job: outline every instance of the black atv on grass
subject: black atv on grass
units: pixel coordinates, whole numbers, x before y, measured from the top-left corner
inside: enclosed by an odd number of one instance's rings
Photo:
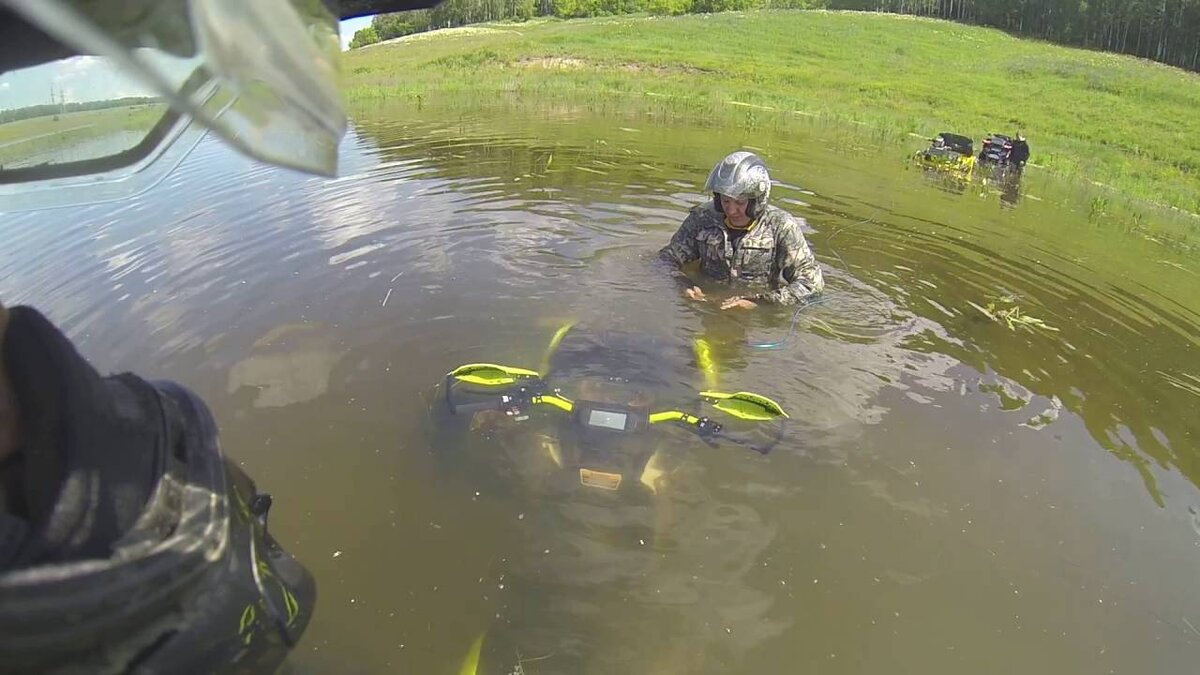
[[[978,162],[986,166],[999,167],[1012,167],[1018,169],[1023,168],[1029,157],[1029,147],[1023,135],[1019,134],[1014,138],[1003,134],[992,134],[984,140],[978,158]]]

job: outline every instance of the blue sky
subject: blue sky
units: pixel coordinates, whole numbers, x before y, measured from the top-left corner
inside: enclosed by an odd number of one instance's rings
[[[61,97],[70,102],[122,97],[152,95],[147,88],[125,77],[101,58],[87,56],[8,73],[0,77],[0,110],[49,103],[52,95],[56,100]],[[340,22],[339,33],[343,50],[347,49],[349,42],[356,31],[369,25],[372,17],[368,16]]]
[[[370,24],[372,16],[366,16],[340,22],[340,36],[343,52],[348,48],[348,44],[357,30],[364,28]]]
[[[37,66],[9,72],[0,77],[0,110],[35,105],[61,101],[75,102],[136,96],[152,96],[148,88],[125,76],[106,59],[94,56],[81,56]],[[187,71],[174,66],[177,59],[163,58],[158,60],[165,73],[176,74],[180,82]]]

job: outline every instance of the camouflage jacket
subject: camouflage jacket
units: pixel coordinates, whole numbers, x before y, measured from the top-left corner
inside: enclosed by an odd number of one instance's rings
[[[732,245],[723,219],[710,202],[693,208],[667,246],[660,250],[659,257],[680,266],[699,259],[702,273],[718,280],[743,282],[753,286],[766,287],[760,294],[746,296],[757,301],[787,305],[807,300],[823,290],[824,282],[820,267],[801,231],[803,221],[771,205],[736,245]]]

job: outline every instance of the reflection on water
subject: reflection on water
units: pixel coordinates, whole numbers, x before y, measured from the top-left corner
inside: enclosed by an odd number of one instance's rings
[[[1026,174],[1016,203],[988,184],[941,191],[894,158],[848,147],[841,132],[666,128],[642,119],[593,117],[581,109],[498,106],[483,112],[389,108],[362,111],[342,154],[342,179],[323,181],[255,166],[208,142],[158,188],[127,203],[3,218],[0,281],[6,303],[34,302],[59,323],[101,367],[176,378],[197,387],[221,419],[224,445],[277,500],[271,526],[315,570],[321,607],[291,666],[297,672],[452,672],[474,638],[485,632],[487,662],[532,673],[682,672],[1188,672],[1200,636],[1193,568],[1197,539],[1200,298],[1194,231],[1166,222],[1105,220],[1069,189]],[[442,454],[428,442],[431,386],[454,365],[482,360],[536,368],[549,335],[570,318],[713,343],[723,389],[759,391],[779,400],[794,416],[785,442],[767,457],[673,438],[669,489],[624,501],[593,494],[539,492],[489,465]],[[827,301],[798,315],[768,309],[738,316],[683,301],[649,263],[700,191],[710,165],[737,144],[759,147],[779,181],[775,202],[806,218],[828,282]],[[990,305],[1041,320],[1049,328],[1006,323],[979,310]]]

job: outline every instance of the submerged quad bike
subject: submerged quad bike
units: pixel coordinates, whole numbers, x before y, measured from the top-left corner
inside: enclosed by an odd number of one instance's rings
[[[663,375],[663,342],[639,336],[605,331],[599,340],[584,338],[565,329],[555,336],[542,371],[490,363],[464,364],[445,374],[437,404],[458,427],[469,426],[471,432],[484,436],[522,429],[534,430],[539,441],[516,444],[522,447],[540,445],[541,464],[549,460],[552,472],[571,475],[570,482],[588,488],[612,491],[646,488],[653,490],[662,472],[656,459],[659,446],[654,433],[669,428],[685,430],[710,446],[732,443],[766,455],[781,439],[788,415],[775,400],[750,392],[693,391],[687,404],[658,406],[656,401],[679,379]]]
[[[989,170],[985,175],[990,181],[1003,187],[1008,194],[1015,198],[1017,186],[1030,155],[1030,149],[1024,137],[1019,134],[1015,137],[999,134],[993,134],[986,139],[976,162]]]
[[[720,392],[716,360],[703,339],[691,343],[670,337],[566,326],[556,333],[536,370],[492,363],[470,363],[450,370],[442,379],[432,408],[440,430],[457,444],[442,448],[458,470],[478,470],[520,490],[534,490],[537,503],[553,512],[553,528],[595,522],[588,506],[602,508],[618,521],[649,528],[647,540],[666,529],[689,499],[687,471],[676,472],[696,446],[743,448],[766,454],[781,441],[789,416],[775,400],[751,392]],[[554,656],[558,637],[553,626],[521,623],[526,617],[518,615],[496,623],[473,641],[458,672],[464,675],[536,672],[526,664]],[[552,592],[562,592],[591,577],[585,572],[574,578],[569,570],[588,557],[583,552],[563,569],[545,568],[540,561],[531,573],[554,584]],[[567,537],[576,547],[579,536],[588,540],[587,551],[617,554],[628,542],[605,543],[607,527]],[[580,656],[569,649],[555,655],[556,672],[579,672]],[[522,649],[533,645],[538,656],[523,661]],[[547,492],[567,499],[546,499]]]
[[[1008,165],[1012,156],[1013,146],[1013,139],[1007,135],[999,134],[993,134],[984,140],[977,161],[981,163],[997,167]]]
[[[955,174],[965,178],[969,178],[975,166],[976,161],[973,150],[973,141],[969,137],[944,131],[931,140],[931,146],[917,153],[916,158],[917,163],[927,169]]]

